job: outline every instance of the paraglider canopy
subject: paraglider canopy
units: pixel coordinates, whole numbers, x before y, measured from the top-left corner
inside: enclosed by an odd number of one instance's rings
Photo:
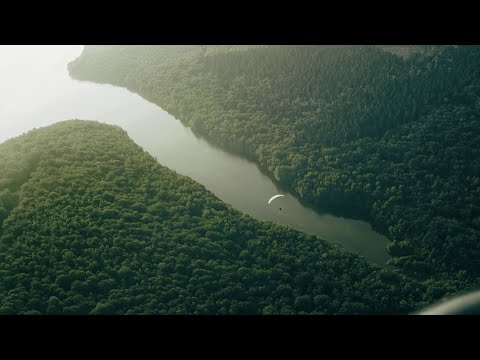
[[[284,197],[284,195],[279,194],[277,195],[276,195],[272,197],[269,199],[268,204],[271,204],[272,201],[280,197]]]

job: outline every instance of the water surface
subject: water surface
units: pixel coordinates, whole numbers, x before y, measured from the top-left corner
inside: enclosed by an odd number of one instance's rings
[[[179,121],[156,105],[123,88],[74,80],[68,76],[67,64],[81,54],[83,46],[0,46],[0,142],[29,130],[69,119],[93,120],[121,126],[135,142],[155,157],[161,164],[202,184],[222,200],[235,208],[256,218],[290,226],[340,245],[381,265],[385,264],[389,257],[385,250],[389,240],[373,230],[367,222],[339,217],[315,211],[301,204],[295,196],[281,189],[253,163],[238,156],[227,153],[197,137]],[[269,198],[278,193],[285,194],[283,198],[274,201],[271,206],[267,204]]]

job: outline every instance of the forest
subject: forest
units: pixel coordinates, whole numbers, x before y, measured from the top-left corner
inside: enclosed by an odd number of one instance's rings
[[[432,301],[435,296],[423,284],[396,271],[384,269],[323,240],[286,227],[258,221],[226,205],[201,185],[164,167],[131,140],[122,128],[90,121],[71,120],[31,131],[0,145],[0,314],[374,314],[393,314],[409,312]]]
[[[306,201],[325,210],[366,220],[392,240],[387,250],[393,256],[392,263],[406,275],[423,283],[431,296],[436,297],[480,285],[480,46],[411,46],[400,55],[390,47],[370,46],[135,46],[87,47],[83,54],[69,65],[70,75],[76,79],[108,83],[125,87],[156,103],[211,142],[253,160],[273,178],[288,187]]]

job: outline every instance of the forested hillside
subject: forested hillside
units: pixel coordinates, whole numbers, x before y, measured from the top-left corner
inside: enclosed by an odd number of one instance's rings
[[[93,122],[74,120],[35,130],[0,145],[0,314],[299,314],[404,313],[433,300],[437,295],[427,286],[398,273],[375,266],[335,245],[286,227],[256,221],[223,203],[201,185],[162,166],[132,141],[121,128]]]
[[[106,82],[126,87],[157,103],[211,142],[255,160],[269,174],[298,193],[303,199],[324,209],[365,219],[393,240],[389,248],[394,263],[408,273],[436,284],[436,293],[444,294],[451,285],[459,289],[480,285],[480,152],[480,46],[447,46],[419,47],[419,51],[409,51],[407,56],[397,56],[392,48],[368,46],[327,46],[193,47],[179,57],[180,47],[157,47],[100,48],[94,55],[86,53],[70,64],[70,75],[79,79]]]

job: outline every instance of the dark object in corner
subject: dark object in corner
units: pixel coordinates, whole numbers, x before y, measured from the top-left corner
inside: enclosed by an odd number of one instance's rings
[[[472,292],[455,297],[443,300],[438,303],[420,311],[415,315],[476,315],[480,314],[480,291],[476,291]]]

